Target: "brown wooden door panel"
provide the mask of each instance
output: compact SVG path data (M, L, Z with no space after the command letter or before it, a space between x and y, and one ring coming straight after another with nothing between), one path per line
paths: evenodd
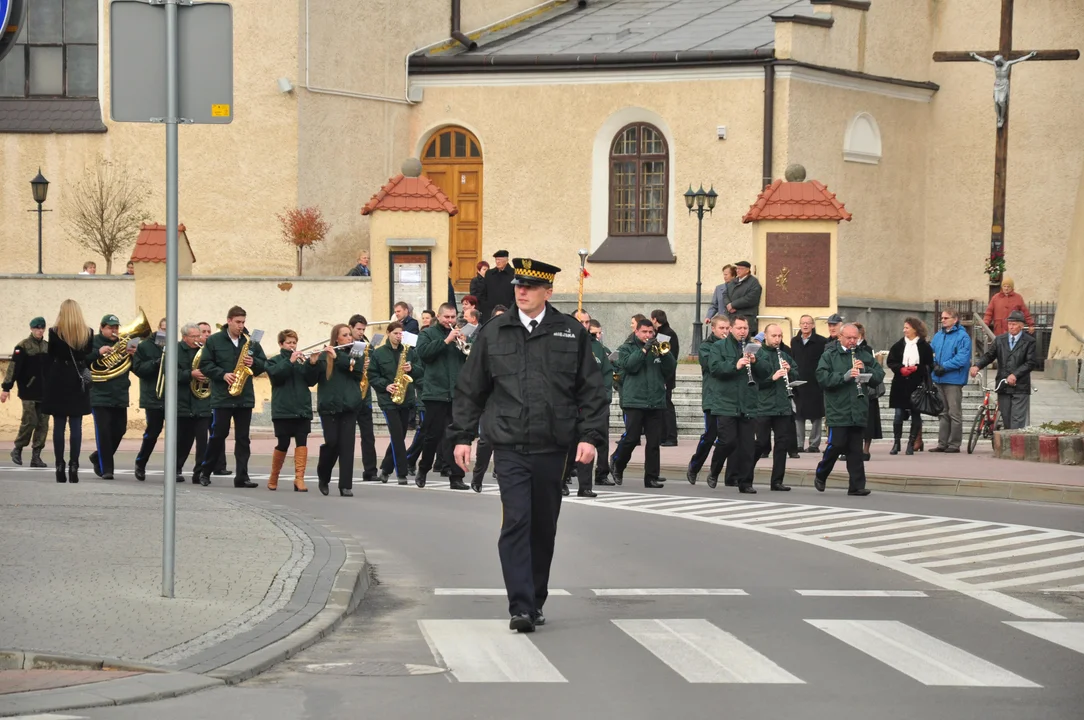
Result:
M457 291L468 291L470 281L476 273L475 266L482 257L482 177L483 169L480 144L469 131L458 127L450 127L442 130L431 138L423 152L423 171L448 197L458 207L458 213L449 219L449 257L452 263L451 271L453 283Z

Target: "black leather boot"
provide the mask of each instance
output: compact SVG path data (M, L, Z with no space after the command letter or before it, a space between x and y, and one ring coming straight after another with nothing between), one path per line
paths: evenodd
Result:
M42 460L41 455L41 449L37 450L32 450L32 456L30 464L31 468L44 468L48 465Z
M77 462L73 461L68 465L68 479L70 483L79 483L78 472L78 466Z
M905 453L907 455L913 455L915 450L916 441L918 437L917 429L913 421L912 422L909 434L908 444Z
M65 473L65 462L62 460L56 460L56 482L61 483L66 483L67 481Z
M901 440L903 425L902 421L893 421L893 432L894 442L891 450L890 451L890 455L897 455L900 451Z

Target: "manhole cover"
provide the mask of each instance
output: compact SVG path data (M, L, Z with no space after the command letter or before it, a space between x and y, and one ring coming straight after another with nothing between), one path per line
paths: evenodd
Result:
M303 666L305 671L315 673L348 676L365 676L382 677L423 675L445 673L445 669L440 667L417 664L380 661L362 661L360 662L344 662L309 664Z

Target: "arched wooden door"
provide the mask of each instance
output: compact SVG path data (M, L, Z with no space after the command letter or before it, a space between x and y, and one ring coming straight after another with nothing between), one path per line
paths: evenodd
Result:
M458 214L450 218L450 240L449 257L452 264L451 275L455 289L463 293L469 289L469 282L476 272L475 268L482 255L483 159L478 139L466 129L452 126L442 129L429 140L422 154L423 173L439 187L458 208Z

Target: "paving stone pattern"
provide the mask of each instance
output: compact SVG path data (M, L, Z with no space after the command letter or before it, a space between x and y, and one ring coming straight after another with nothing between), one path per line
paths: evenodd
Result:
M272 514L210 494L178 488L175 599L161 598L162 496L160 486L88 483L73 485L3 476L0 480L0 629L3 647L141 660L175 647L175 653L198 652L204 641L220 641L273 613L275 604L289 598L301 571L312 556L311 542L287 522L274 522ZM202 638L195 645L181 645Z

